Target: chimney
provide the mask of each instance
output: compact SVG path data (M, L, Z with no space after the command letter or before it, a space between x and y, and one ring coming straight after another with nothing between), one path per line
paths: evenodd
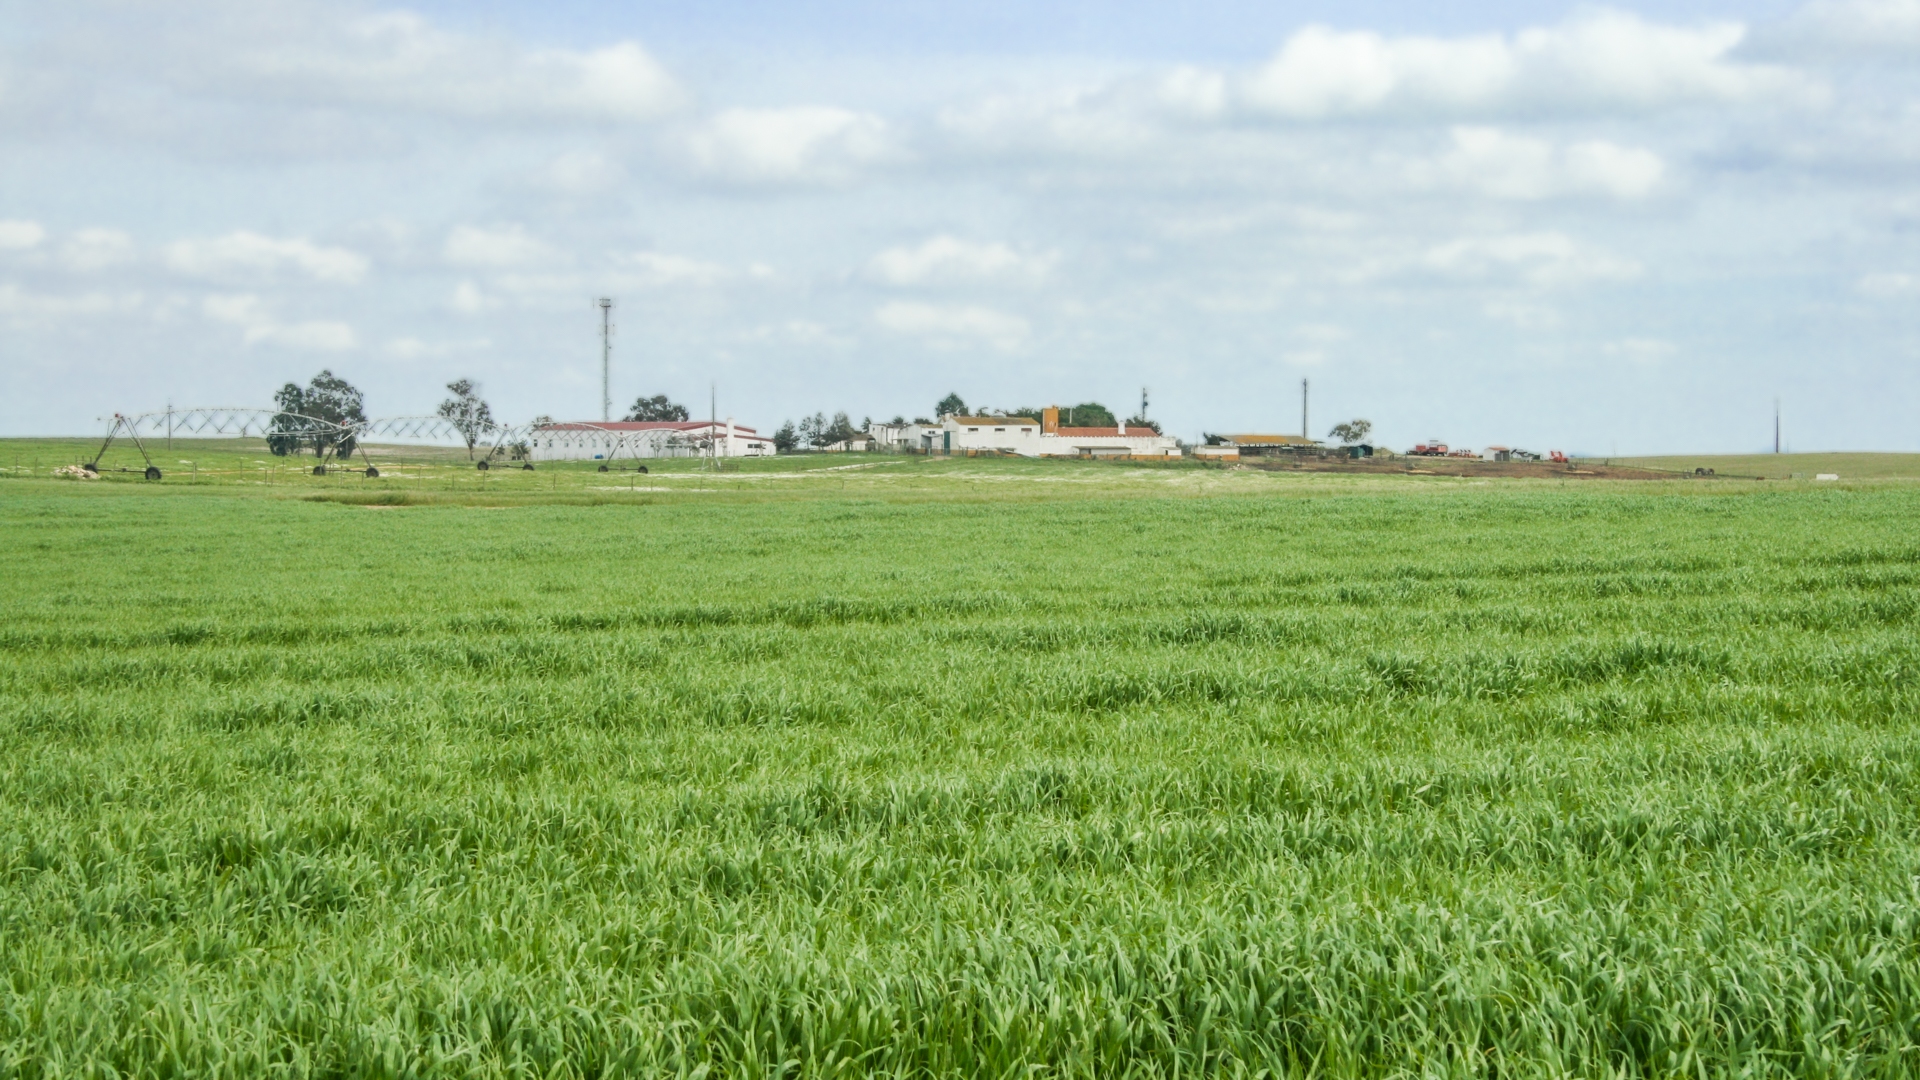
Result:
M1053 435L1058 433L1059 423L1059 407L1050 405L1044 409L1042 422L1043 434Z
M1123 419L1122 421L1118 421L1118 432L1120 436L1126 436L1126 425Z

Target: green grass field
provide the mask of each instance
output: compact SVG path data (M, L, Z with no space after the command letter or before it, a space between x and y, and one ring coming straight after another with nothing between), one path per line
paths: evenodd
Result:
M1894 479L1920 480L1920 454L1898 453L1805 453L1801 454L1707 455L1627 458L1614 459L1623 464L1665 470L1690 471L1696 468L1714 469L1717 474L1765 477L1771 479L1811 479L1822 473L1837 475L1843 481Z
M1920 484L1477 481L984 460L785 459L715 474L683 461L638 477L575 467L481 476L448 455L390 454L394 476L317 477L234 446L177 447L166 481L42 479L71 447L0 442L0 1077L809 1075L1886 1076L1920 1071Z

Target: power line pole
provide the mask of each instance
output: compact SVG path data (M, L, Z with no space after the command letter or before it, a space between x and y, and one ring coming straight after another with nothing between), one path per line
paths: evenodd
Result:
M710 407L709 446L710 468L718 469L717 448L717 389L716 384L710 382Z
M613 305L613 299L603 296L596 302L602 314L603 360L603 399L602 418L603 422L609 422L611 410L610 381L610 311Z
M1775 402L1774 431L1774 453L1777 455L1781 453L1781 433L1780 400L1776 397Z
M1302 423L1301 436L1303 440L1308 438L1308 380L1304 377L1301 382L1302 394Z

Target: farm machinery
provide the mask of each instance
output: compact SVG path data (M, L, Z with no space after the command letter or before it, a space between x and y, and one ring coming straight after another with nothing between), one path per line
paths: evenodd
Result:
M1417 444L1412 450L1407 452L1409 456L1477 459L1478 455L1473 450L1465 448L1450 448L1447 444L1435 438L1426 443Z
M105 440L92 458L78 466L88 474L98 476L105 453L120 439L130 440L143 456L144 469L121 467L122 472L141 472L146 480L161 481L163 474L144 444L158 437L257 436L285 446L309 448L318 458L312 473L320 477L347 464L358 450L368 479L381 475L364 446L371 439L425 440L465 445L480 452L474 467L486 472L508 461L518 462L520 470L535 470L529 451L536 431L548 445L606 447L606 457L597 464L599 472L610 472L610 463L625 453L639 474L649 471L639 458L691 453L703 448L677 431L650 430L634 431L591 423L506 425L485 420L471 425L443 416L403 416L337 421L269 408L241 407L192 407L110 416Z

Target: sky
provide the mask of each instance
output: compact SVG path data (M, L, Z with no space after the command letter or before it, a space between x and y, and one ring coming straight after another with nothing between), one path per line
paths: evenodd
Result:
M1310 433L1366 417L1382 444L1508 445L1603 455L1756 451L1771 448L1776 401L1788 450L1920 450L1920 0L1589 5L1193 0L1189 3L846 0L368 4L295 0L0 0L0 435L95 434L103 417L180 405L269 405L276 388L328 368L364 389L370 416L430 414L453 379L472 378L502 420L600 417L600 296L613 297L613 412L655 393L764 429L816 412L923 417L951 390L977 409L1102 401L1123 417L1147 409L1172 434L1299 431L1302 379L1310 384Z

